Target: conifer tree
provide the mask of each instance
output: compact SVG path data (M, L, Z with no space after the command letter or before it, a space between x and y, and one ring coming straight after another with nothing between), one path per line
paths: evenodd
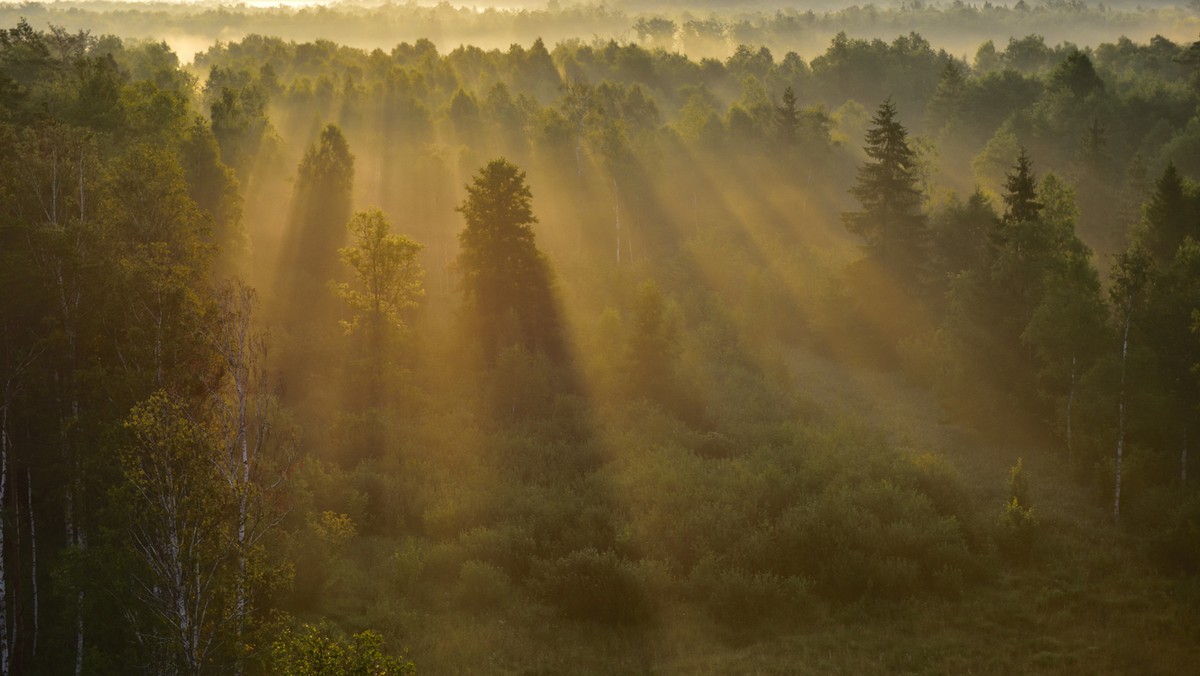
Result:
M951 58L946 60L940 73L937 87L928 105L927 116L931 128L937 129L954 121L958 114L961 98L966 84L962 68L955 59Z
M781 104L775 108L775 116L777 140L782 145L789 148L797 144L800 124L800 114L793 88L789 85L783 92Z
M1145 234L1146 246L1158 264L1168 264L1187 235L1200 239L1200 210L1188 196L1184 181L1173 163L1168 165L1155 185L1155 190L1144 208Z
M843 221L847 229L863 239L865 252L904 285L915 287L921 283L927 263L929 235L925 215L922 210L922 193L918 186L919 175L916 152L909 146L907 129L896 119L896 106L888 99L882 103L872 119L873 127L867 131L865 151L871 160L859 167L857 181L850 191L862 204L862 211L843 214Z
M1023 223L1035 220L1041 210L1042 206L1037 200L1037 179L1032 170L1032 163L1026 149L1022 147L1019 151L1016 164L1011 172L1006 175L1006 192L1003 197L1006 208L1003 218L1004 224Z
M525 172L501 157L491 161L481 169L467 188L467 198L457 209L465 218L466 226L459 236L461 249L457 261L462 278L461 288L482 342L484 358L491 362L503 348L515 345L557 357L562 351L558 315L553 296L553 274L548 261L536 245L532 225L538 221L532 210L532 194L525 182Z

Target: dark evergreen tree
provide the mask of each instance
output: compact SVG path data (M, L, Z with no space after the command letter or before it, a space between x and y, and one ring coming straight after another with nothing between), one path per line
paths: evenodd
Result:
M1196 411L1200 408L1200 373L1194 368L1200 361L1200 344L1194 331L1200 309L1200 242L1188 236L1172 253L1167 263L1155 263L1150 293L1143 312L1141 335L1154 354L1157 367L1157 383L1161 404L1156 407L1155 418L1147 427L1155 431L1154 445L1164 451L1168 459L1178 451L1178 469L1181 482L1187 481L1188 445L1195 445L1198 430ZM1176 463L1166 462L1169 468Z
M865 150L870 160L859 168L856 185L850 191L862 204L862 211L843 214L843 222L848 230L862 238L868 258L873 259L903 285L914 287L921 285L927 265L929 236L925 215L922 210L922 193L918 186L919 176L916 152L909 146L907 129L896 119L896 108L889 99L882 103L872 119L873 127L867 131Z
M1200 240L1200 210L1198 200L1190 199L1184 180L1173 164L1168 164L1161 177L1157 180L1154 192L1144 207L1145 245L1157 263L1164 266L1171 261L1185 237L1190 236Z
M939 77L939 81L927 108L926 114L929 126L932 130L937 130L955 121L959 112L966 83L962 67L957 60L950 58L945 61Z
M554 296L553 274L549 262L536 245L532 225L538 221L532 210L532 194L525 182L525 172L502 158L493 160L483 167L467 187L467 197L457 210L463 214L467 226L458 234L461 248L457 261L465 303L482 346L484 358L490 362L505 348L515 345L554 357L563 356L560 320Z
M1074 49L1055 69L1049 76L1049 89L1068 91L1079 99L1103 89L1103 82L1097 74L1090 58L1084 53Z
M955 195L949 204L934 216L931 225L931 237L933 245L933 260L937 278L946 283L955 275L964 271L978 271L986 264L989 245L989 237L996 229L999 219L991 202L983 192L977 189L965 202Z
M286 323L295 324L311 319L315 310L332 310L332 295L326 291L327 281L338 274L337 249L344 243L347 235L346 226L351 216L351 194L354 178L354 158L340 128L335 125L327 125L321 132L317 142L308 148L298 168L293 201L291 230L284 245L287 258L280 271L280 301L284 303L283 313Z
M1006 207L1002 222L1007 225L1031 222L1037 218L1042 206L1037 199L1037 179L1032 170L1032 163L1026 150L1022 147L1018 154L1017 163L1006 176L1006 193L1002 196Z
M783 93L781 103L775 109L776 138L778 143L787 148L793 147L797 144L801 119L795 95L792 86L787 86Z

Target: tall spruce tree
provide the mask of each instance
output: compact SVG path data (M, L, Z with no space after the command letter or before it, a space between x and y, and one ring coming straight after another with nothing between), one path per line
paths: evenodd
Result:
M922 210L922 192L918 186L919 176L916 152L909 146L907 129L896 119L896 108L889 98L882 103L872 119L873 127L867 131L865 151L870 159L858 169L857 183L849 190L861 203L862 211L843 213L843 222L848 230L862 238L867 256L879 264L900 283L911 288L922 284L927 263L929 236L925 215Z
M776 140L786 148L793 148L798 142L801 118L793 88L789 85L783 92L781 103L775 109Z
M532 194L525 181L525 172L501 157L491 161L481 169L467 188L467 198L458 208L466 220L466 226L459 236L461 249L457 261L462 280L461 288L487 361L492 363L500 351L514 345L555 357L562 354L559 317L553 294L553 275L549 262L536 245L532 225L538 221L532 210Z
M1189 199L1184 181L1173 163L1168 165L1156 183L1154 192L1144 207L1145 245L1158 264L1165 265L1169 263L1186 237L1200 238L1200 209L1197 200Z
M1006 192L1003 197L1006 208L1003 218L1004 224L1025 223L1036 219L1042 207L1037 198L1037 179L1032 170L1032 162L1025 148L1023 146L1019 151L1016 164L1006 176Z

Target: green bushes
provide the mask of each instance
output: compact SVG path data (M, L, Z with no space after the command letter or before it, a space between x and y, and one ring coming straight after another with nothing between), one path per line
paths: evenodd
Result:
M732 628L755 629L768 622L799 619L810 611L814 601L809 595L811 583L804 578L792 576L787 577L765 572L752 573L740 568L731 568L711 554L704 558L692 571L686 586L691 597L700 604L715 621Z
M416 673L415 665L403 657L397 657L386 654L383 649L383 637L375 631L364 631L348 638L338 635L329 625L317 626L305 624L298 630L285 629L272 645L273 672L285 676L398 676Z
M475 560L464 562L460 568L458 585L455 591L458 603L464 607L479 609L497 608L503 606L510 598L513 592L512 583L508 575L502 570L492 565Z
M653 616L653 605L646 593L635 564L620 558L613 552L587 549L573 552L556 560L539 562L534 573L534 589L540 598L569 618L619 624L630 624L648 621Z
M1015 560L1025 560L1031 555L1036 541L1038 526L1038 521L1033 509L1029 504L1027 480L1023 472L1023 462L1020 458L1010 471L1009 493L1011 497L1004 505L1000 514L998 540L1002 553Z
M1195 575L1200 572L1200 493L1194 490L1182 496L1174 491L1162 491L1160 501L1169 505L1155 504L1153 513L1166 515L1152 525L1149 546L1150 557L1160 569L1171 574ZM1136 516L1146 520L1140 512Z

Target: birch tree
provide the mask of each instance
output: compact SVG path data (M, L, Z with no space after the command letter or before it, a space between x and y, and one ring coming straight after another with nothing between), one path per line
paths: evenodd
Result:
M1113 274L1113 286L1110 292L1120 325L1121 344L1120 375L1118 394L1118 418L1115 460L1113 510L1114 522L1119 521L1120 515L1123 465L1126 435L1128 380L1128 363L1130 340L1130 331L1135 312L1139 308L1148 284L1151 264L1150 254L1144 249L1135 245L1124 252L1117 260Z
M238 543L228 515L238 508L220 473L222 448L213 430L177 397L160 390L132 410L125 424L131 438L121 457L130 509L127 516L133 547L141 564L134 574L134 594L147 615L137 626L137 636L154 660L153 670L166 674L198 674L210 668L222 645L232 610L222 602Z
M208 414L215 431L219 452L215 465L224 490L233 506L231 530L234 538L233 606L230 614L233 622L232 638L237 646L245 644L248 621L252 613L250 598L254 581L260 577L253 569L255 559L261 558L260 546L285 516L277 497L291 468L296 461L296 444L293 431L284 418L273 393L266 366L268 353L267 334L254 325L256 295L253 289L239 282L233 282L219 289L215 320L206 331L206 336L223 372L220 387L209 396ZM239 674L243 667L240 649L235 657L235 666Z

